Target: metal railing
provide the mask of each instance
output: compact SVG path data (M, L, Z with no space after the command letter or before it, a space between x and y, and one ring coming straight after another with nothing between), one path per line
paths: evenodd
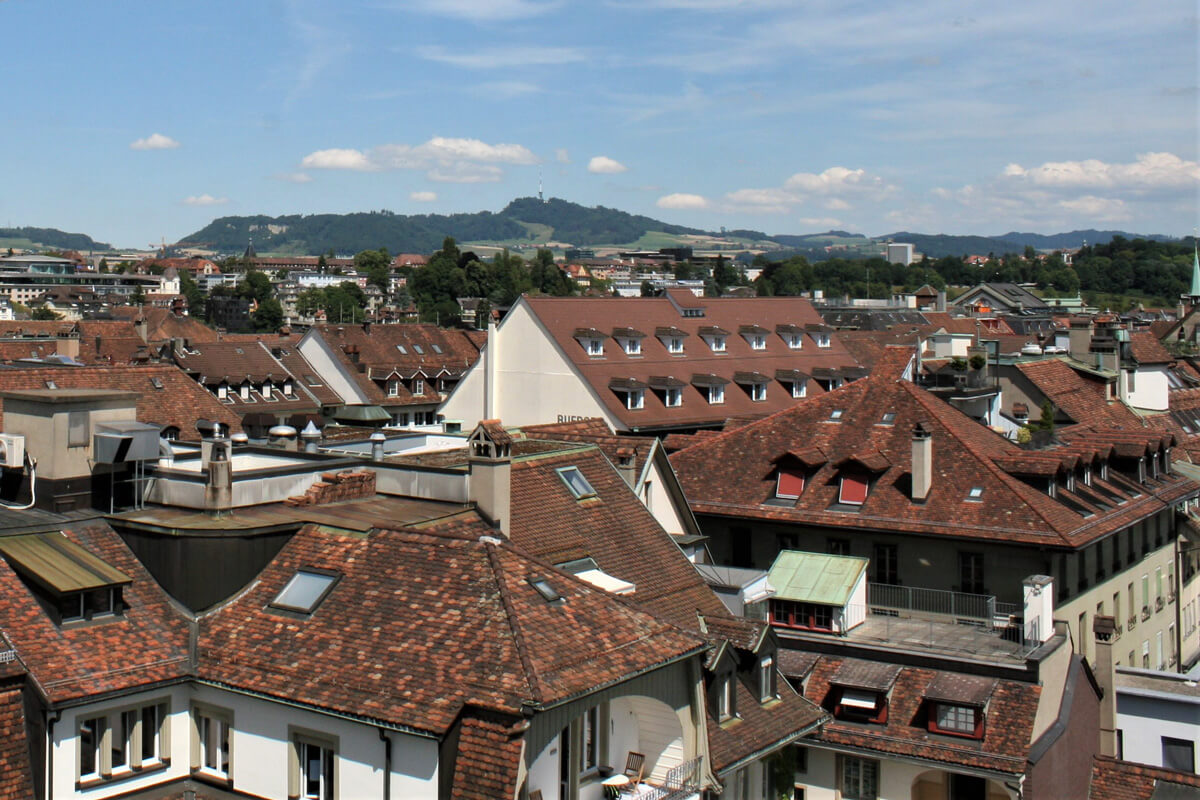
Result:
M679 800L699 793L701 789L700 782L701 776L702 756L698 756L669 769L662 785L650 785L650 791L639 796L639 800Z
M1022 609L1014 604L999 604L994 595L976 594L918 587L912 587L868 582L868 606L873 609L901 610L944 617L978 620L990 625L1003 610L1004 617L1022 613Z
M1036 619L1026 624L1021 615L985 619L915 612L849 603L846 607L847 617L852 620L863 620L863 624L855 624L846 634L856 639L875 641L889 645L949 652L959 652L1003 658L1023 659L1043 644Z

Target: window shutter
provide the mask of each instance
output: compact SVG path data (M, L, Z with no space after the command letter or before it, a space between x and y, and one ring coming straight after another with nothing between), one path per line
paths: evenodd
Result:
M780 469L778 473L777 482L776 496L783 498L798 498L803 492L805 484L805 474L792 470Z
M857 476L842 475L840 485L839 502L843 503L860 505L864 503L868 493L868 482L865 478Z

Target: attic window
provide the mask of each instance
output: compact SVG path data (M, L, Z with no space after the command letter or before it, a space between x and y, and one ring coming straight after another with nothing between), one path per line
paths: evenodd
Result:
M397 343L396 348L401 354L407 355L407 350L405 346Z
M239 347L235 348L234 352L239 355L243 355L244 353L243 349Z
M433 350L436 354L442 354L442 350L440 346L436 344L432 344L431 346Z
M158 377L151 377L150 381L154 389L158 390L162 390L164 387L162 380Z
M860 506L865 502L869 491L869 481L865 476L857 475L843 475L840 480L839 503Z
M45 382L45 388L52 390L56 390L59 388L54 380L47 379Z
M805 473L795 468L779 468L777 475L775 497L785 499L797 499L802 495L805 485Z
M529 578L528 583L549 603L561 602L564 598L553 588L545 578L536 576Z
M841 420L844 413L844 409L835 409L831 411L828 421L832 421L836 422Z
M415 353L422 355L425 353L421 345L413 344L412 347Z
M878 424L883 425L893 425L895 421L896 413L891 411L890 411L884 413Z
M337 575L303 570L298 570L271 603L272 607L304 614L311 614L331 590L337 579Z
M980 501L984 492L984 488L979 486L974 486L969 490L967 499L971 501Z
M555 470L576 499L585 499L596 495L595 490L576 466L569 466Z

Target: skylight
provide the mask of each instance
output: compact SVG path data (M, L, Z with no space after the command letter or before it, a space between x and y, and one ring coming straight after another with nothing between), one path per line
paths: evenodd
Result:
M58 387L55 381L51 380L46 380L45 383L46 388L52 390L57 390Z
M594 489L577 467L570 466L557 469L556 471L576 499L583 499L589 497L595 496L596 493Z
M278 608L307 614L312 613L331 589L337 578L333 575L300 570L293 576L274 600L271 605Z
M415 344L412 345L414 351L418 354L424 354L424 350L423 350L422 346Z
M983 487L978 486L974 486L969 490L968 497L969 500L980 500L984 492Z
M843 415L844 411L841 409L835 409L831 411L829 418L830 421L840 421Z
M397 343L396 348L401 354L407 355L407 350L405 346Z
M440 354L443 352L440 346L436 344L432 344L431 346L434 352L438 354Z
M896 416L895 412L890 411L884 413L881 419L879 424L884 425L893 425L895 421Z
M164 386L160 377L155 376L150 378L150 381L153 387L157 390L163 390Z
M529 578L530 585L548 602L553 603L563 600L562 595L557 592L549 583L546 579L538 576Z

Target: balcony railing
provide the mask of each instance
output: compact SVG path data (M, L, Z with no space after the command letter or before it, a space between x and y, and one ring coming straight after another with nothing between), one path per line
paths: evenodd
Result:
M638 800L682 800L698 794L701 790L701 776L702 756L698 756L669 769L662 785L650 785L650 791L639 795Z
M950 619L983 622L989 628L998 623L1008 624L1010 620L1023 614L1023 607L1017 604L998 602L994 595L969 593L918 587L911 587L870 582L868 586L868 606L873 610L900 610Z

